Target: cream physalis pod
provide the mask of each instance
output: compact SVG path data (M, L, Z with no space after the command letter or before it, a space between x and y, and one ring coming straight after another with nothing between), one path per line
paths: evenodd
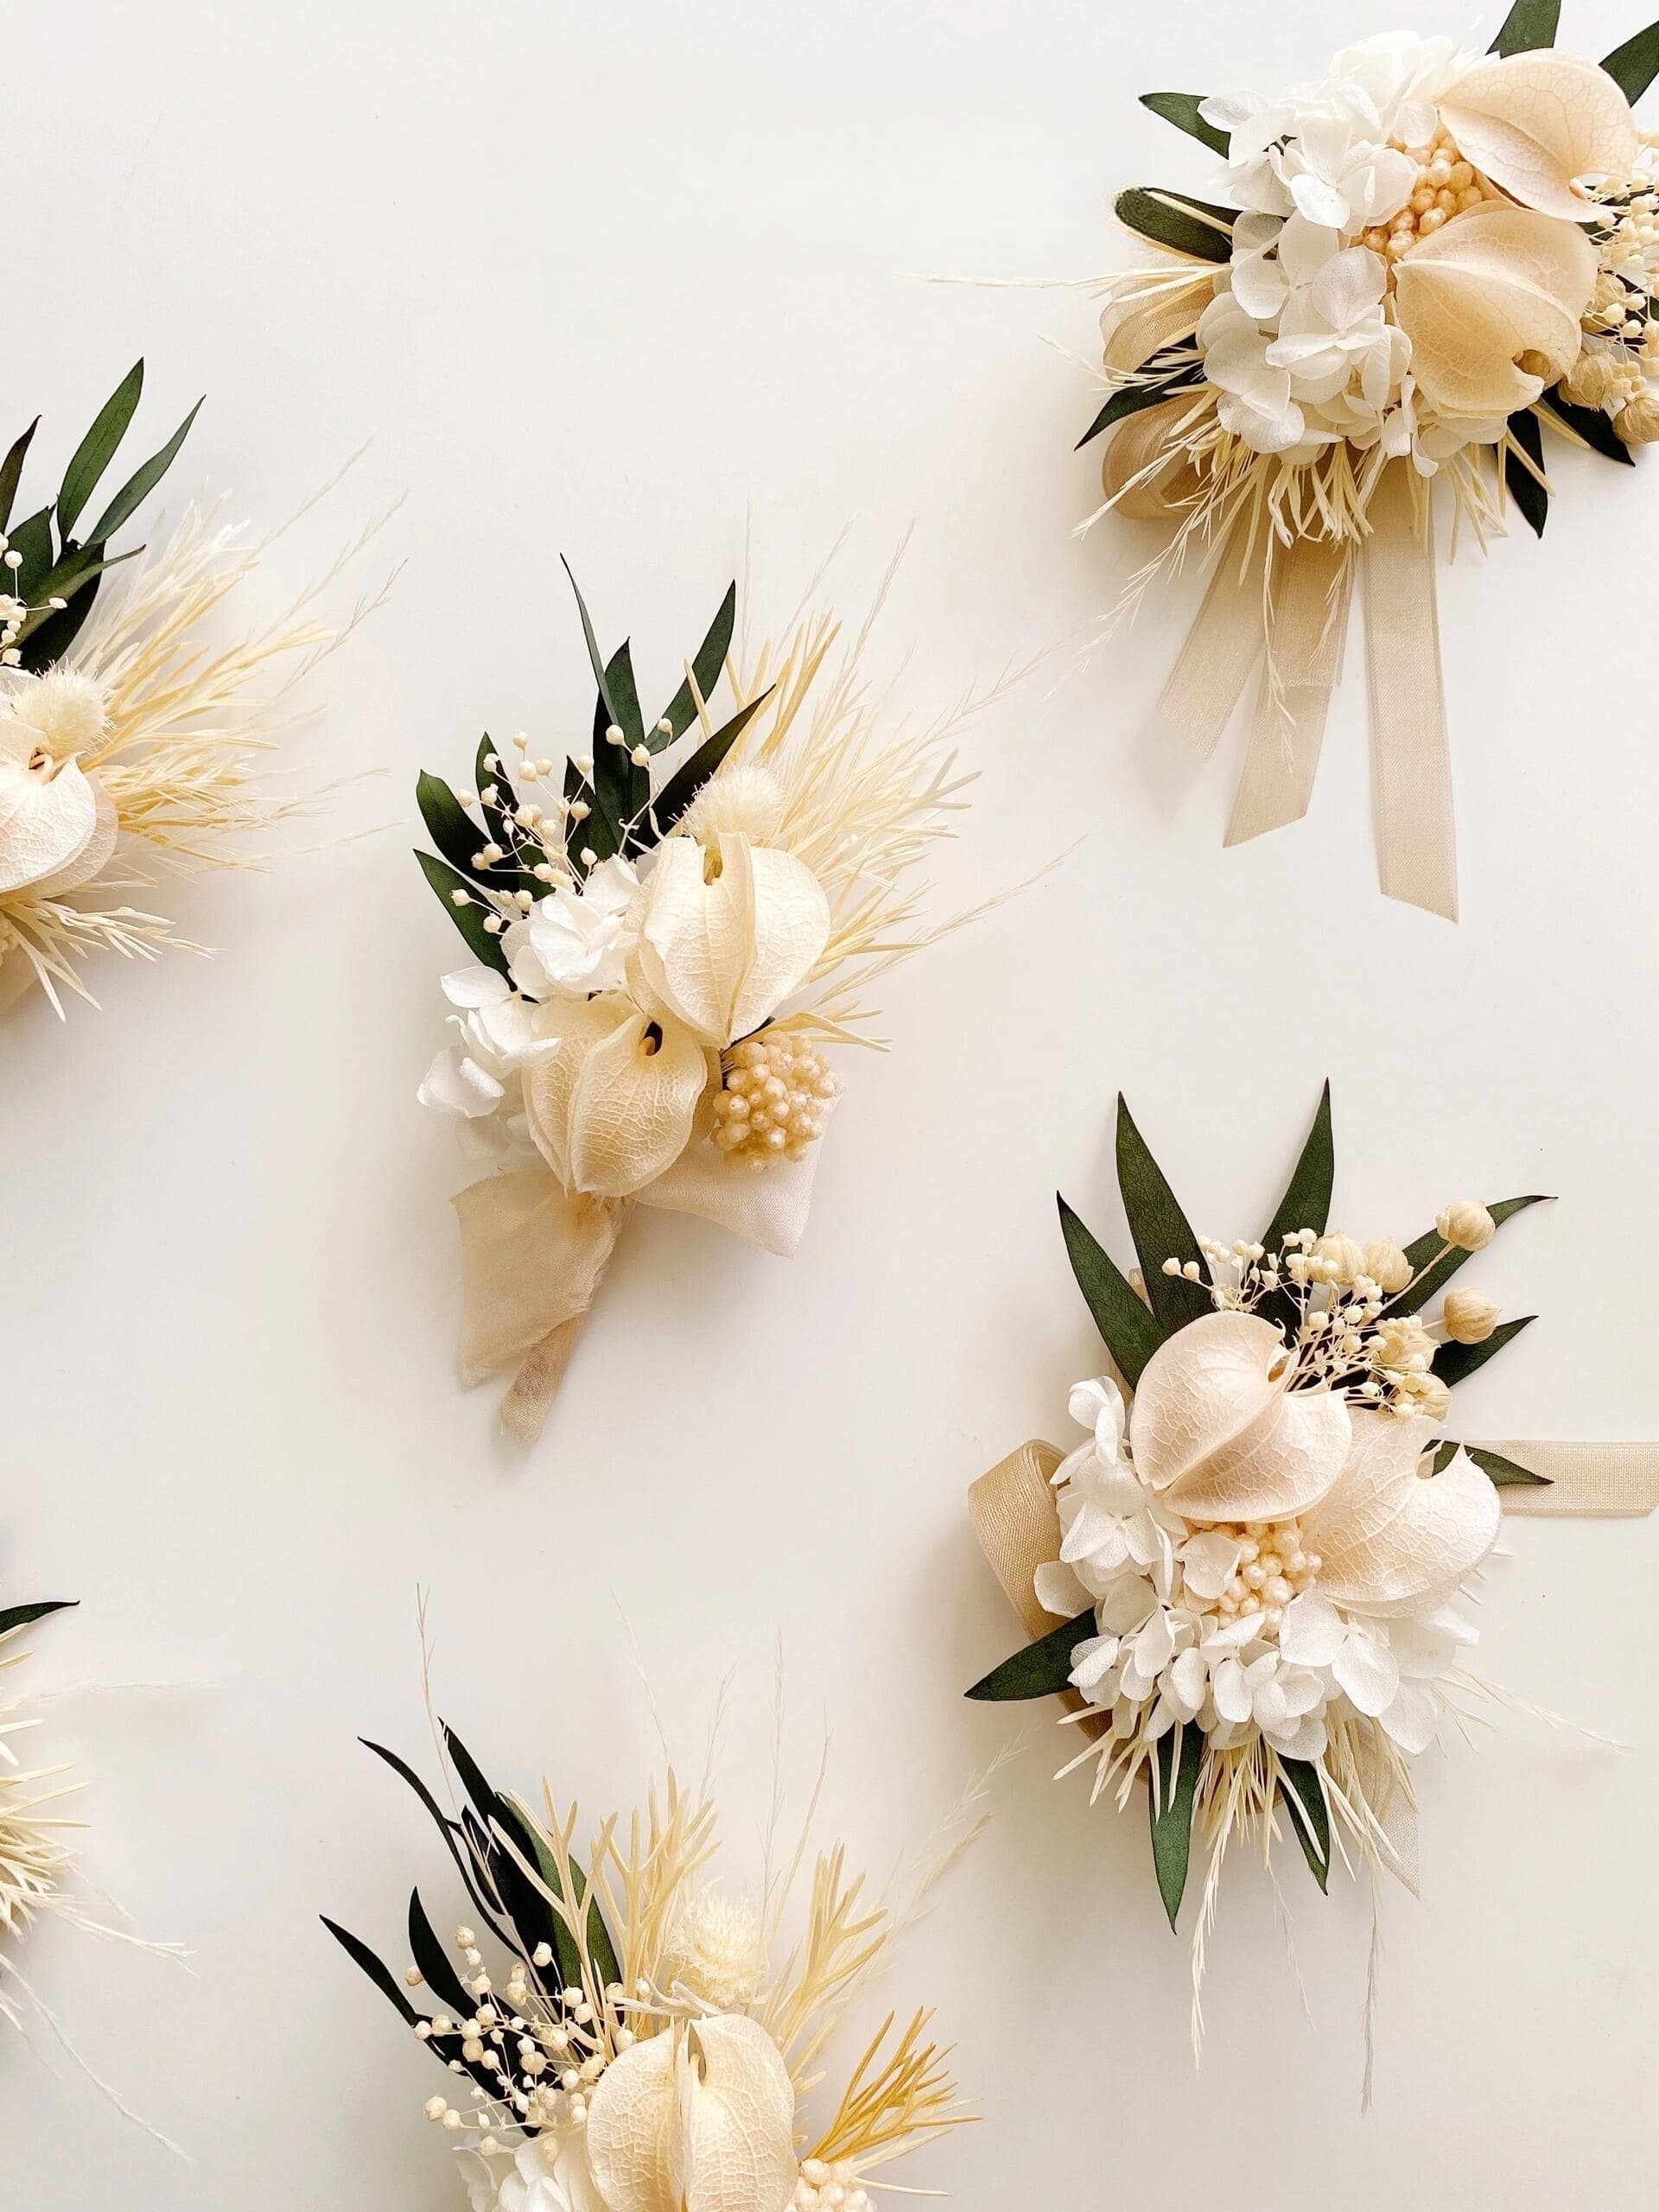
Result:
M1452 1596L1491 1550L1499 1532L1500 1497L1493 1482L1460 1451L1439 1474L1429 1474L1424 1457L1436 1440L1437 1424L1423 1417L1400 1418L1362 1410L1353 1412L1353 1450L1336 1486L1304 1526L1304 1541L1321 1556L1319 1587L1325 1599L1357 1612L1377 1617L1418 1611Z
M770 2036L758 2023L741 2015L718 2015L676 2026L622 2052L607 2066L589 2101L587 2133L589 2166L608 2212L784 2212L793 2193L798 2170L793 2144L794 2096L786 2065Z
M721 831L707 847L687 836L666 841L646 885L639 927L639 971L645 991L712 1046L722 1048L760 1027L810 973L828 941L830 924L828 900L815 874L791 853L753 843L743 835Z
M1238 1312L1203 1316L1170 1338L1150 1358L1135 1389L1129 1440L1136 1472L1164 1503L1192 1522L1285 1519L1306 1511L1325 1496L1341 1472L1351 1443L1351 1417L1345 1401L1330 1390L1290 1390L1293 1360L1281 1332L1263 1319Z
M1488 203L1421 239L1400 263L1395 276L1395 312L1412 344L1411 367L1421 391L1444 414L1471 417L1502 417L1529 405L1575 361L1581 344L1580 321L1597 282L1597 252L1583 232L1531 210Z
M1628 99L1607 70L1579 56L1539 48L1481 63L1458 79L1440 102L1441 120L1454 137L1463 157L1524 207L1570 223L1583 223L1591 213L1586 193L1573 187L1582 177L1627 176L1635 162L1638 139Z
M527 1124L538 1147L565 1190L611 1198L628 1197L658 1177L678 1157L690 1140L700 1098L709 1080L709 1060L702 1046L683 1025L671 1019L654 1020L624 995L606 994L590 1000L573 998L556 1014L557 1040L524 1069L524 1096Z

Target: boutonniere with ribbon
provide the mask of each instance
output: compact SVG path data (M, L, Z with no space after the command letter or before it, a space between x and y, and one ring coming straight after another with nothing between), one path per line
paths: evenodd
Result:
M36 986L61 1016L63 990L97 1005L81 969L99 951L149 960L168 948L201 952L149 905L158 877L194 869L265 864L245 842L315 804L274 792L265 780L270 756L296 720L293 685L370 610L365 601L340 626L321 619L318 595L372 532L280 614L227 632L275 539L255 543L216 505L190 508L159 549L116 549L118 537L174 463L201 404L106 499L99 494L138 408L145 375L142 360L124 378L73 454L54 499L21 520L12 519L39 417L0 461L0 1009Z
M839 1843L814 1853L808 1832L785 1838L775 1810L753 1891L725 1888L709 1872L719 1851L718 1808L708 1778L687 1789L671 1770L652 1790L644 1811L601 1821L582 1858L575 1853L576 1815L543 1786L537 1802L495 1790L451 1730L443 1728L453 1815L396 1754L370 1745L412 1789L435 1821L468 1901L467 1920L441 1938L416 1891L408 1904L408 1967L393 1973L367 1945L329 1920L326 1924L444 2071L423 2112L458 2155L472 2212L872 2212L874 2175L969 2120L923 2010L901 2027L890 2012L832 2104L821 2097L828 2046L888 1959L893 1937L973 1838L978 1791L970 1792L925 1860L908 1897L890 1903L872 1897Z
M1195 1236L1121 1099L1116 1131L1116 1172L1140 1269L1126 1276L1062 1198L1060 1217L1071 1265L1116 1370L1074 1387L1069 1411L1088 1436L1070 1452L1031 1441L972 1486L969 1508L983 1551L1031 1640L968 1693L987 1701L1063 1696L1084 1745L1060 1770L1086 1770L1121 1810L1146 1789L1154 1873L1173 1929L1198 1866L1192 2034L1199 2044L1198 1981L1224 1860L1232 1843L1298 1849L1322 1891L1337 1865L1416 1885L1414 1759L1489 1690L1471 1669L1475 1627L1459 1603L1493 1553L1503 1513L1635 1516L1659 1505L1659 1446L1476 1440L1448 1428L1453 1390L1529 1326L1458 1279L1468 1261L1535 1197L1455 1204L1406 1246L1328 1230L1335 1159L1328 1089L1282 1202L1259 1237L1223 1242Z
M1357 585L1363 601L1380 879L1386 893L1455 919L1457 898L1451 766L1436 613L1434 552L1437 486L1459 530L1484 543L1513 507L1541 534L1550 498L1546 438L1629 462L1635 447L1659 437L1659 164L1630 108L1659 71L1659 23L1596 64L1553 49L1560 0L1516 0L1489 55L1405 33L1370 38L1337 54L1325 79L1280 96L1147 93L1143 104L1222 157L1221 203L1152 187L1121 194L1116 213L1160 258L1109 279L1103 324L1107 397L1082 443L1107 433L1102 509L1173 525L1167 547L1131 580L1120 614L1160 580L1205 560L1209 588L1161 698L1164 717L1208 753L1255 677L1248 753L1226 838L1234 844L1300 818L1307 808Z
M643 714L628 641L607 656L576 594L597 695L590 741L556 764L520 733L508 747L480 743L474 790L461 798L437 777L422 775L416 796L435 850L416 855L476 962L443 979L460 1040L438 1054L419 1090L423 1103L454 1114L499 1168L457 1196L466 1287L461 1359L466 1382L510 1372L501 1420L523 1441L538 1435L629 1209L638 1204L696 1215L775 1255L792 1255L805 1228L822 1141L842 1087L830 1056L837 1046L873 1044L869 983L957 924L925 921L921 880L970 778L957 772L954 742L965 722L1007 687L974 696L929 728L887 725L860 672L864 636L847 652L831 613L809 613L780 650L733 655L736 586L732 586L661 716Z

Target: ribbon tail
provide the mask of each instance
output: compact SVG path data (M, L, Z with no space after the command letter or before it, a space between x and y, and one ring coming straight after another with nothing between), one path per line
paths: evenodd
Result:
M464 1297L460 1354L462 1380L469 1385L510 1369L517 1371L501 1409L504 1425L523 1442L538 1436L580 1331L611 1257L626 1204L567 1192L549 1170L537 1168L488 1177L460 1192L454 1201L462 1243Z
M1279 552L1272 581L1272 606L1251 734L1224 842L1230 847L1294 822L1307 812L1330 704L1340 673L1351 596L1355 556L1351 545L1332 539L1300 539Z
M1203 758L1210 757L1218 743L1263 652L1267 636L1263 584L1249 574L1236 531L1224 543L1202 602L1158 702L1160 716L1188 737Z
M1640 1518L1659 1510L1659 1446L1637 1443L1582 1443L1551 1441L1479 1441L1476 1447L1491 1450L1545 1479L1542 1485L1505 1484L1498 1491L1505 1515L1546 1517Z
M1385 894L1456 921L1458 917L1455 845L1449 741L1437 618L1432 503L1425 491L1421 519L1414 510L1409 464L1394 461L1382 471L1370 506L1372 531L1365 548L1365 616L1379 881Z

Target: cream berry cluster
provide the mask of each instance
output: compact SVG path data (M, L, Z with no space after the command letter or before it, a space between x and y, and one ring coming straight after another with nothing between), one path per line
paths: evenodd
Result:
M872 2201L868 2192L859 2185L852 2165L847 2161L827 2162L810 2158L804 2162L786 2212L872 2212Z
M822 1055L786 1032L771 1032L743 1040L725 1056L723 1086L715 1101L713 1141L728 1158L760 1171L782 1158L798 1161L823 1133L826 1116L840 1092L840 1082Z
M1497 197L1483 182L1471 165L1462 158L1449 132L1440 130L1429 147L1402 149L1418 165L1415 184L1403 205L1386 223L1363 232L1360 242L1391 264L1396 263L1421 237L1430 235L1454 216Z
M1238 1567L1216 1605L1224 1623L1260 1614L1264 1637L1277 1632L1287 1605L1314 1586L1322 1563L1319 1554L1305 1549L1299 1521L1220 1524L1215 1532L1239 1544Z

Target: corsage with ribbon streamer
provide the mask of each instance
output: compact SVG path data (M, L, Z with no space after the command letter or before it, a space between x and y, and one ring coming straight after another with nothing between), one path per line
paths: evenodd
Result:
M457 1196L465 1281L461 1363L466 1382L511 1372L501 1419L521 1441L538 1435L631 1205L696 1214L774 1255L792 1255L805 1228L821 1141L841 1088L824 1048L872 1042L868 983L951 926L922 919L920 877L970 778L957 772L953 742L966 721L1007 687L974 694L931 727L885 726L859 671L868 623L850 651L838 652L835 616L810 612L779 650L733 653L737 588L733 584L661 717L642 715L629 642L606 657L576 594L597 692L591 741L556 765L518 734L509 751L484 738L465 802L436 777L422 775L416 797L435 851L416 858L478 963L444 977L461 1041L438 1053L418 1092L423 1103L455 1114L499 1166Z
M831 2038L887 1961L893 1940L976 1833L978 1790L969 1791L899 1897L872 1897L839 1842L814 1851L808 1821L797 1835L782 1834L777 1797L753 1889L728 1889L709 1873L720 1849L718 1808L709 1774L690 1789L670 1769L652 1789L644 1812L602 1819L577 1857L576 1813L543 1785L536 1801L495 1789L449 1728L441 1730L453 1815L396 1753L369 1745L415 1792L434 1821L467 1897L468 1919L441 1938L416 1891L408 1903L408 1966L398 1972L333 1920L324 1923L445 2071L423 2112L454 2151L474 2212L873 2212L873 2175L969 2120L925 2012L885 2017L832 2107L816 2109Z
M1069 1258L1116 1370L1074 1387L1069 1410L1090 1435L1070 1452L1030 1442L972 1486L969 1507L982 1548L1032 1640L968 1693L980 1700L1062 1697L1086 1742L1060 1772L1084 1767L1122 1809L1147 1784L1154 1873L1173 1929L1190 1885L1201 1889L1193 1936L1193 2040L1200 2047L1199 1980L1224 1857L1234 1841L1253 1841L1267 1857L1293 1837L1321 1891L1338 1861L1370 1877L1374 1905L1382 1872L1416 1887L1414 1760L1479 1698L1507 1701L1470 1671L1475 1627L1458 1603L1493 1553L1503 1513L1644 1516L1659 1504L1659 1446L1471 1440L1446 1434L1452 1392L1529 1325L1455 1278L1504 1223L1538 1198L1455 1204L1405 1247L1328 1229L1335 1162L1328 1087L1281 1204L1259 1237L1224 1243L1195 1236L1121 1099L1116 1128L1116 1173L1140 1268L1125 1275L1062 1198L1059 1213Z
M1370 38L1337 54L1325 79L1277 97L1147 93L1143 104L1222 157L1219 202L1149 187L1121 194L1116 213L1161 257L1109 279L1103 324L1106 398L1081 443L1107 433L1102 508L1174 525L1167 547L1130 581L1114 620L1162 578L1207 561L1209 588L1161 698L1163 717L1208 754L1255 679L1248 749L1225 842L1236 844L1306 812L1355 592L1363 600L1379 877L1385 893L1455 919L1457 894L1451 761L1435 607L1435 486L1446 486L1453 534L1501 535L1510 503L1541 534L1550 497L1544 434L1627 463L1633 446L1658 438L1659 170L1630 108L1659 71L1659 23L1596 64L1552 50L1560 0L1517 0L1489 55L1408 33Z
M314 586L239 632L222 625L260 594L257 579L280 531L257 542L225 517L223 502L188 508L160 548L115 550L118 538L173 465L202 404L199 400L168 440L106 498L97 496L137 414L145 380L141 359L118 386L71 457L54 497L20 521L12 518L39 418L15 441L0 467L0 1011L37 988L61 1017L65 989L96 1006L81 969L96 952L151 961L168 949L202 952L149 904L159 877L191 870L267 865L246 839L315 809L315 800L276 793L266 780L271 756L298 721L293 687L372 610L366 600L338 623L321 616L321 596L373 533L368 530Z

